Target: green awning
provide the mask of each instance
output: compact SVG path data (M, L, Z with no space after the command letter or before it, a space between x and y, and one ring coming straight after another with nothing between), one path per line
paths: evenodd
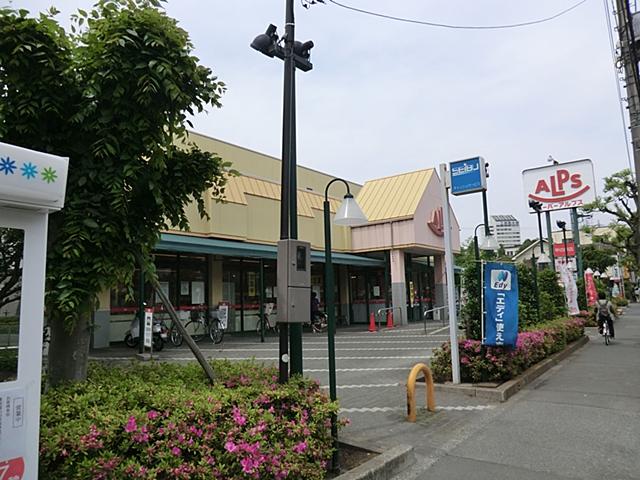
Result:
M277 259L277 247L273 245L267 245L228 240L162 233L160 242L156 246L156 250L190 253L213 254L218 255L270 259ZM332 257L332 263L356 266L384 267L384 260L358 255L333 252ZM325 259L324 251L311 250L311 261L315 263L324 263Z

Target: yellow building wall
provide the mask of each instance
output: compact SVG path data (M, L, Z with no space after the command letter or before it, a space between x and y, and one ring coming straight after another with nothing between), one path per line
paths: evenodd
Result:
M222 203L215 202L208 193L205 203L210 220L200 218L195 202L186 209L191 229L190 234L220 238L233 239L262 244L276 244L280 237L280 213L279 190L281 163L279 159L209 137L191 132L188 138L203 150L216 153L224 160L232 163L231 167L247 179L230 178L227 196L229 201ZM334 177L299 165L297 169L298 203L298 238L310 242L315 250L324 248L324 228L322 206L326 186ZM332 225L332 248L337 251L349 251L351 246L349 228ZM329 195L331 202L332 218L346 191L343 184L336 182L331 188ZM362 186L348 181L352 195L357 195ZM179 233L174 230L169 230L173 233Z

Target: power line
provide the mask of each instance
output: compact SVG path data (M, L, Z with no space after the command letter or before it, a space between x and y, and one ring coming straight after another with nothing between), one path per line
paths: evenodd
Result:
M613 62L613 66L618 97L622 125L625 141L626 153L630 169L633 170L630 149L630 144L624 110L620 81L618 74L616 52L613 36L613 32L609 8L608 0L603 0L603 2L609 37L610 48Z
M545 18L529 21L511 24L481 26L483 25L459 25L440 23L400 17L365 10L341 3L335 0L326 0L330 3L345 9L360 13L390 20L434 27L453 29L480 30L485 30L508 29L529 26L544 23L555 19L570 12L586 2L588 0L581 0L570 7L551 16Z

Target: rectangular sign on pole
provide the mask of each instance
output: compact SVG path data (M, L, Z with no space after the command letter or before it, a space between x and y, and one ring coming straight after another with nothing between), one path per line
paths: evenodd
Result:
M519 293L517 271L516 266L512 264L489 262L484 265L485 293L485 323L483 344L489 346L516 346L518 332L518 299Z
M554 243L553 248L553 253L554 257L558 258L559 257L563 257L567 256L572 257L576 255L575 245L573 241L566 241L566 251L564 243ZM564 254L567 253L567 255Z
M482 157L475 157L473 158L451 162L450 165L450 187L452 195L462 195L486 190L486 163Z
M148 348L152 348L153 328L153 313L152 309L145 309L144 318L144 346Z
M595 200L595 183L593 167L591 160L587 159L556 164L538 168L523 170L523 184L527 205L530 200L541 202L541 211L559 210L580 207Z

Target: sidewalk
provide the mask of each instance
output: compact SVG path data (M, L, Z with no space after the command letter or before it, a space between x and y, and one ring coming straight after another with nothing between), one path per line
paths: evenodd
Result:
M392 447L397 444L413 445L417 464L397 476L396 480L423 479L435 480L456 479L473 480L496 479L552 480L573 479L640 479L640 340L640 305L632 304L615 326L617 338L607 347L595 329L587 329L591 342L522 390L507 402L482 411L466 412L456 419L448 412L439 412L430 417L426 416L416 424L398 423L384 433L373 417L370 429L362 428L355 432L360 439Z

